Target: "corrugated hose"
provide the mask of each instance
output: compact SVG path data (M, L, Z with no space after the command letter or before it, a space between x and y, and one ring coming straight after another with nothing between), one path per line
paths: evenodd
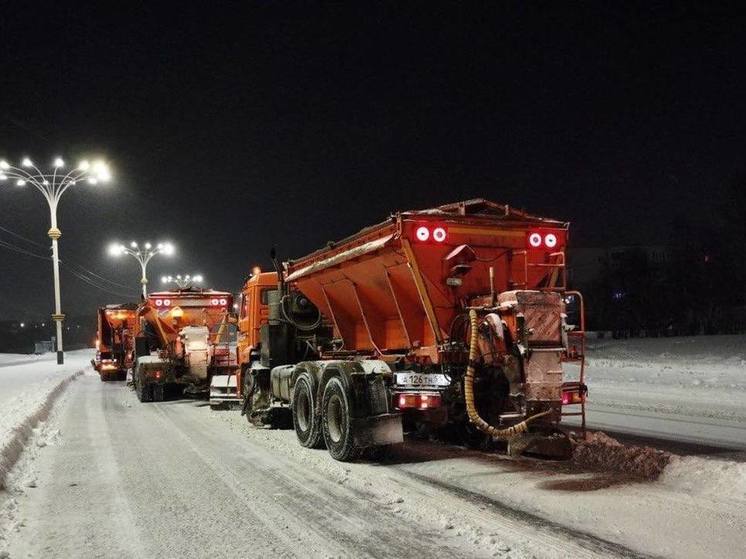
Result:
M480 430L497 439L503 440L507 440L527 431L530 422L551 413L551 409L529 417L517 424L503 429L499 429L490 425L483 419L479 415L475 405L473 388L475 372L475 364L479 355L478 344L478 318L475 309L469 310L469 319L471 332L470 336L469 357L469 361L464 382L464 393L467 412L470 421Z

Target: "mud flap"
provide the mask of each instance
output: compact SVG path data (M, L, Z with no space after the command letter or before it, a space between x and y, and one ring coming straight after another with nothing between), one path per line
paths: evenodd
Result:
M380 415L362 418L355 418L351 420L355 446L361 448L385 445L395 444L403 442L403 431L401 418L401 414L382 414Z

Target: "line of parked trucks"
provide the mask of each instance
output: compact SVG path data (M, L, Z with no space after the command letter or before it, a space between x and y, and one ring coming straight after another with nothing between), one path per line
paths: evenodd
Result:
M306 447L326 447L333 458L347 462L365 453L371 457L404 440L404 433L436 434L470 446L498 440L507 441L510 453L568 454L570 446L566 432L559 427L563 416L578 415L585 426L584 336L582 296L566 289L565 253L569 223L534 216L502 204L476 199L418 211L404 211L299 259L278 263L272 255L276 270L250 275L235 305L231 292L192 288L153 292L138 305L110 305L99 310L96 368L104 380L120 378L130 370L135 391L142 402L163 400L165 386L182 384L189 393L209 395L211 406L237 404L252 424L275 426L292 423L299 443ZM563 365L575 362L578 373L571 382L564 377Z

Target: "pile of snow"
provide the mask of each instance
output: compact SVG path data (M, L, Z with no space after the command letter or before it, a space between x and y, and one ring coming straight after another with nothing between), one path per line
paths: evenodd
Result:
M645 479L653 480L657 479L669 463L671 457L669 453L649 447L642 447L623 444L602 432L588 432L585 440L580 441L574 448L572 462L582 468L605 472L618 472Z
M692 456L686 457L673 457L670 463L661 476L659 480L663 485L674 490L694 496L701 496L717 501L727 501L746 502L746 463Z
M89 365L93 350L82 350L66 353L65 365L56 365L56 357L11 355L5 354L0 357L0 418L0 489L2 489L7 474L17 460L35 426L46 418L52 405L67 384L76 376L82 374Z

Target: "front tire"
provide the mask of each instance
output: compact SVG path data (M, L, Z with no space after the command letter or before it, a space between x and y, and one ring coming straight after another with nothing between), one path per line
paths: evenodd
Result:
M311 383L306 376L301 376L296 380L293 392L292 417L297 438L301 446L308 448L319 448L323 440L323 436L320 418L316 412L316 403Z
M350 407L347 393L341 380L337 377L332 377L327 383L324 390L322 402L322 417L323 435L326 446L330 454L334 459L345 462L354 460L360 455L361 449L354 444L354 438L351 426Z

